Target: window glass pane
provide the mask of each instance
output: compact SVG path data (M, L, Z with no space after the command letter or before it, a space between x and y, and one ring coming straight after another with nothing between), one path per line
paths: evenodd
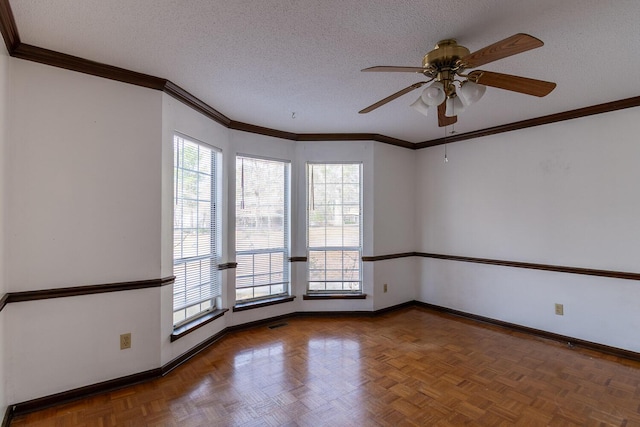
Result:
M196 229L190 228L182 228L182 257L186 258L193 257L197 255L197 246Z
M174 325L179 323L185 320L185 312L181 310L181 311L174 312L173 321Z
M311 281L309 283L309 291L321 291L326 290L326 282L322 281L323 282Z
M307 224L309 291L334 291L357 292L361 290L361 194L361 164L308 164L307 171L308 199Z
M211 175L199 173L198 176L198 196L199 200L204 201L210 201L211 197Z
M252 274L253 270L253 255L249 254L245 255L237 255L236 258L237 265L236 270L236 280L241 277Z
M217 191L215 172L218 154L211 147L174 135L174 248L173 252L175 281L173 295L174 325L179 325L215 307L212 300L220 294L219 274L216 266L219 258L217 241L219 234L219 225L215 215Z
M345 216L344 221L346 225L343 228L343 245L349 247L356 247L360 245L360 229L359 218L356 214L351 216Z
M212 162L214 153L210 150L206 149L202 150L202 148L199 153L199 166L197 170L201 173L209 175L212 175L213 172L212 167Z
M238 264L236 271L236 300L244 300L284 294L288 293L289 221L289 164L286 162L239 156L236 159L236 260Z
M356 183L359 187L360 181L360 164L344 164L343 167L343 182L348 183Z
M185 199L193 200L197 199L197 194L198 174L195 172L187 170L182 170L180 174L181 182L179 188L179 196Z
M236 299L237 301L251 299L253 298L253 289L254 288L251 287L247 288L237 288L236 291Z

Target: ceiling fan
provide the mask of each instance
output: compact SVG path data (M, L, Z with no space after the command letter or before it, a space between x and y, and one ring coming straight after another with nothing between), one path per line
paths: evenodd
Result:
M540 97L546 96L556 87L556 83L488 71L476 70L466 74L462 73L467 69L476 67L539 47L544 46L542 41L530 35L519 33L471 53L466 47L460 45L453 39L446 39L438 42L433 49L423 57L423 67L387 66L376 66L364 69L363 72L405 72L420 73L426 76L428 80L415 83L359 111L362 114L370 112L399 97L428 83L432 82L411 106L425 116L430 108L437 106L439 126L447 126L457 122L457 114L480 99L488 86Z

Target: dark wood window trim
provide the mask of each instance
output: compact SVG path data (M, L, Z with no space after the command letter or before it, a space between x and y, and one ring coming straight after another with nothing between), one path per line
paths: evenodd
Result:
M229 263L219 264L217 268L219 270L233 269L237 268L237 262L227 262Z
M185 324L179 327L174 329L173 333L170 336L170 341L173 342L177 340L211 322L223 316L230 309L216 309Z
M233 312L249 310L279 304L290 302L294 301L295 296L280 296L246 302L237 303L233 308Z
M349 299L366 299L368 294L360 293L339 293L335 294L327 293L313 293L309 294L303 294L303 300L326 300Z

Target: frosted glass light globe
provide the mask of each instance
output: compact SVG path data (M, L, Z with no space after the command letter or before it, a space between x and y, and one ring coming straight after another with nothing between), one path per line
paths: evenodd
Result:
M484 94L486 90L486 86L477 84L470 81L466 81L461 84L458 94L462 102L466 107L476 102L481 99Z
M441 104L445 100L446 96L442 82L434 82L428 87L424 90L421 96L423 102L429 106L436 106Z
M410 105L414 110L424 115L424 116L428 116L428 112L429 106L425 103L423 102L422 97L418 97L416 101Z

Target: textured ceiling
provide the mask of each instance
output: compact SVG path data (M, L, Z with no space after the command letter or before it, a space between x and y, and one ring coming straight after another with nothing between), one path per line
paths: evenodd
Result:
M489 88L483 99L460 115L454 131L462 133L640 95L640 1L636 0L477 0L469 1L387 0L263 0L259 1L163 0L11 0L21 42L171 80L233 120L295 133L377 133L414 142L444 137L444 128L438 128L436 115L424 117L408 107L421 94L418 89L368 114L360 115L357 111L421 79L419 74L389 73L360 73L363 68L378 65L420 66L423 55L439 40L452 37L472 51L522 31L543 40L546 46L483 66L481 69L557 82L557 88L545 99Z

